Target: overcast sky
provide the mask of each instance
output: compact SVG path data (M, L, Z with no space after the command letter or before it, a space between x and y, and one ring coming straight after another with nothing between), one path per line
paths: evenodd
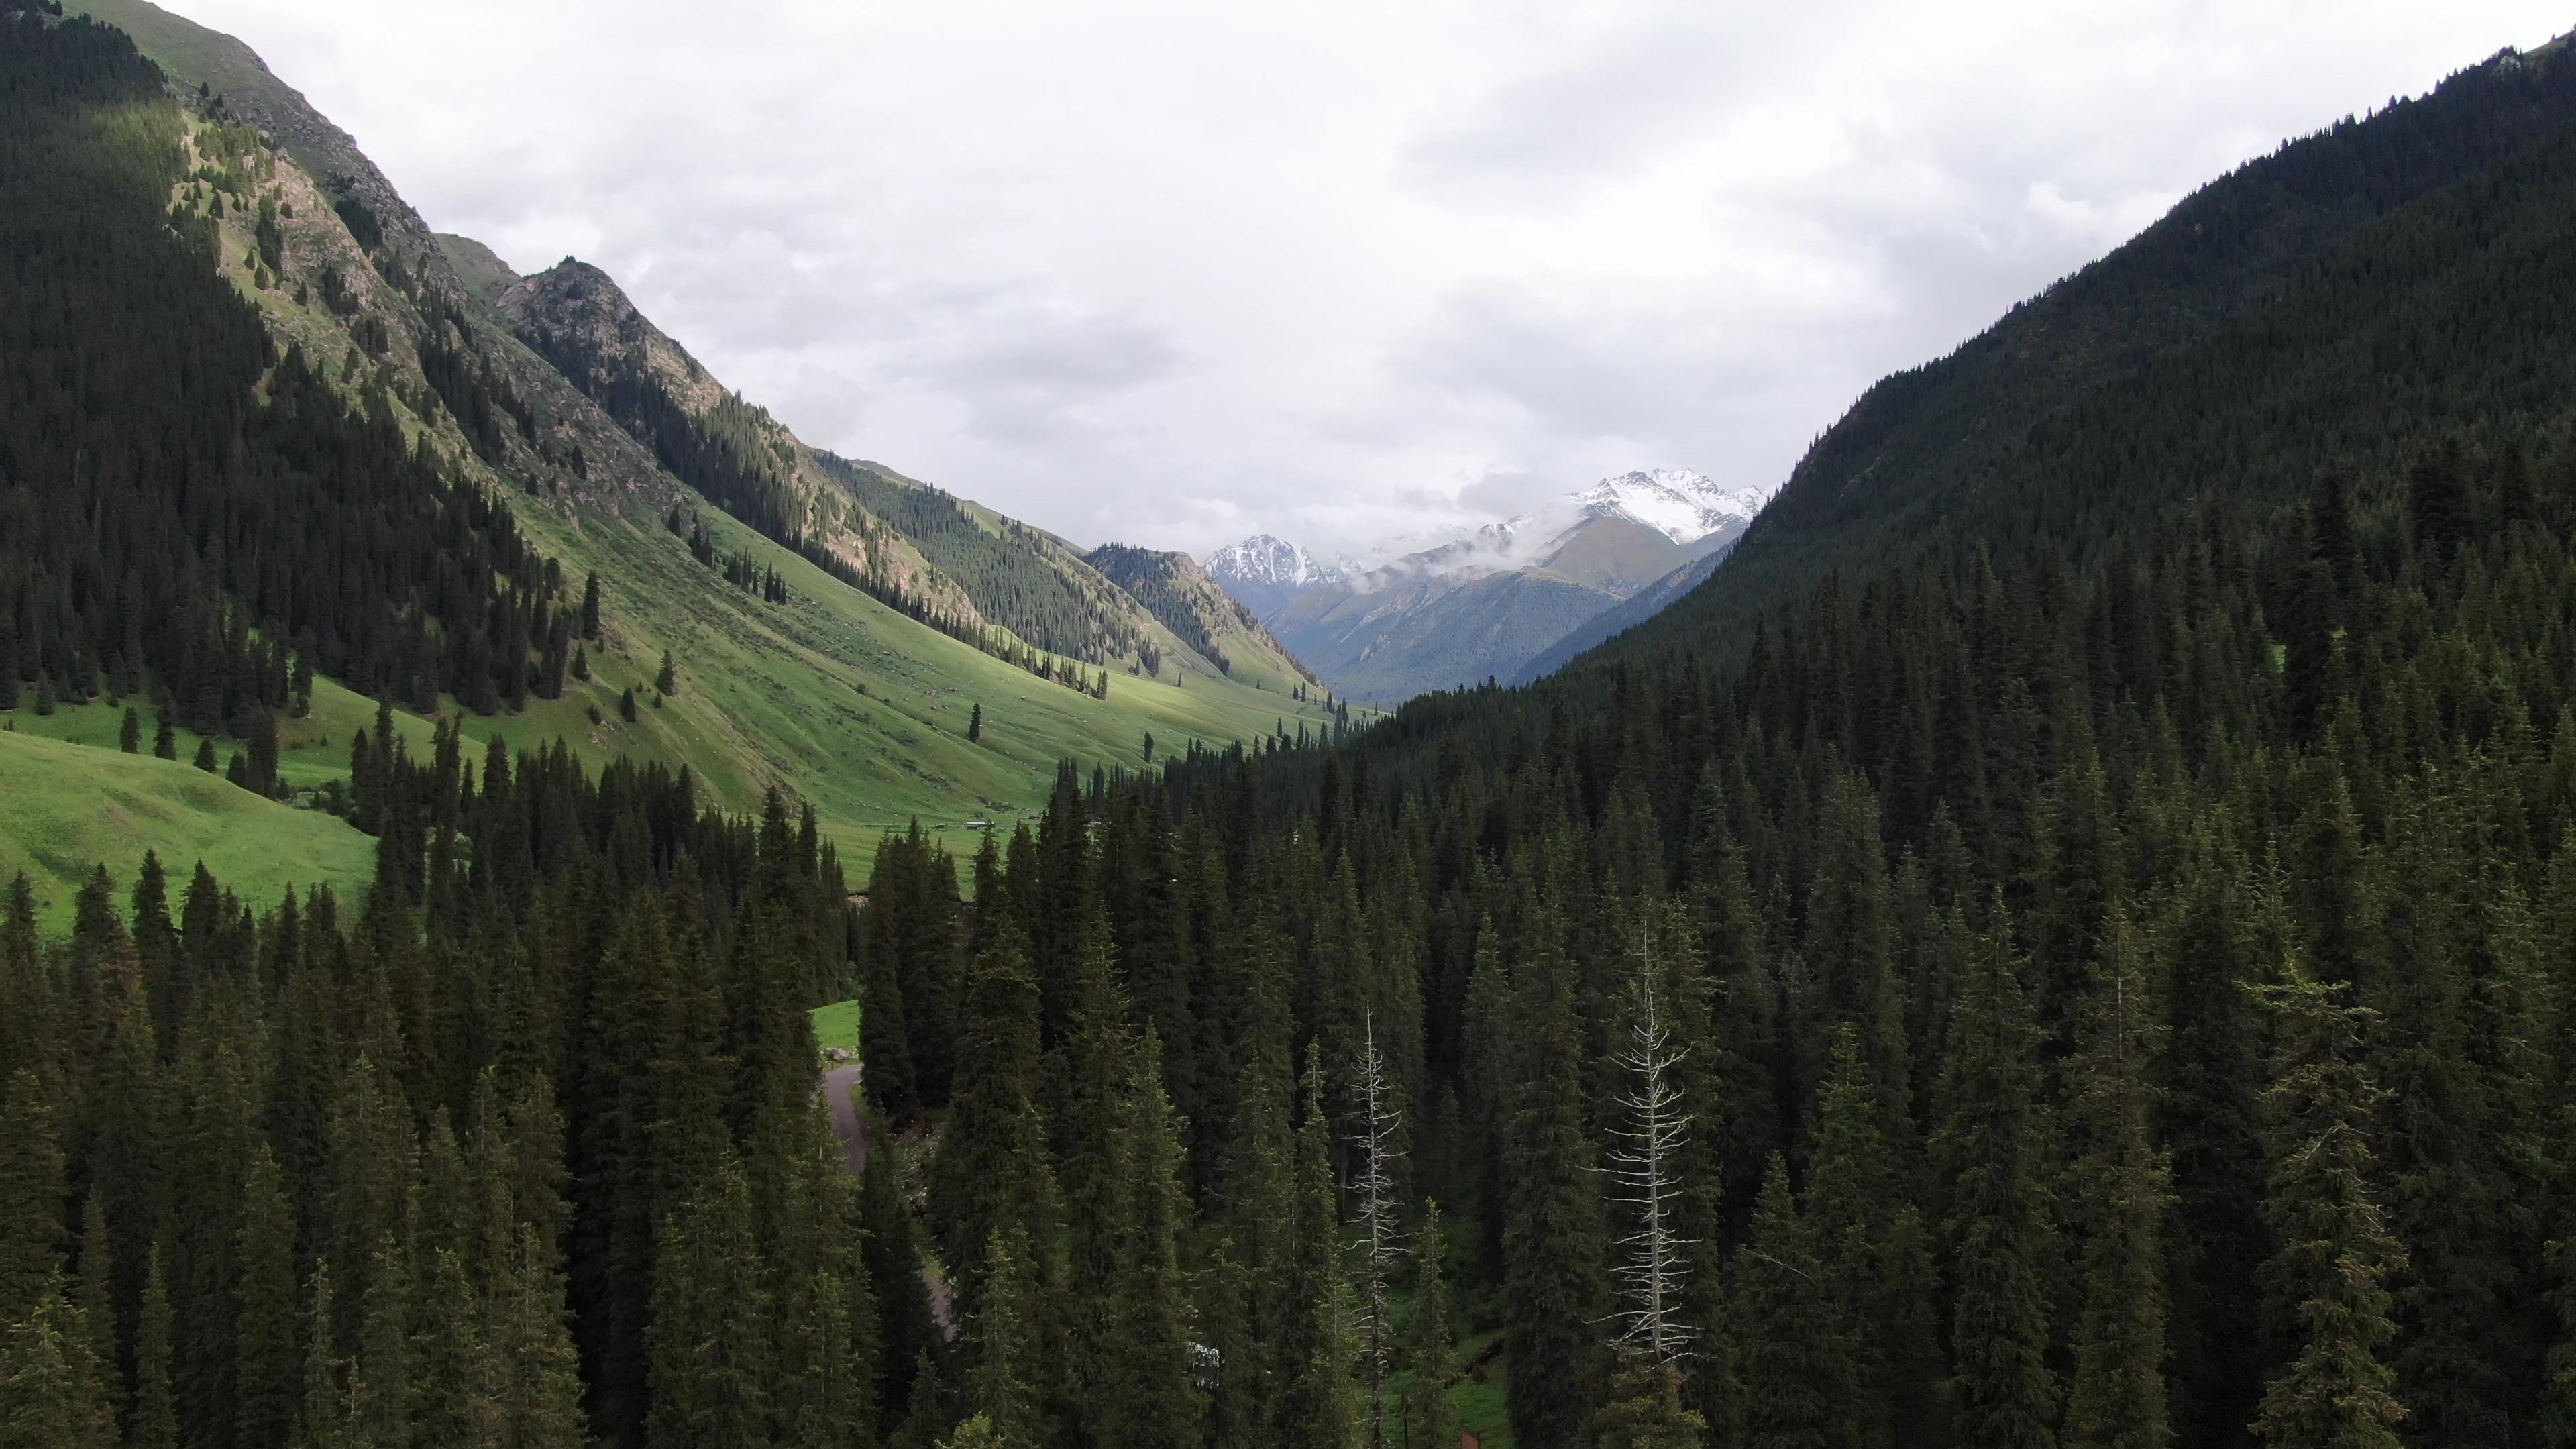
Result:
M1451 521L1498 517L1611 472L1666 465L1768 487L1876 376L1944 353L2018 299L2120 243L2193 187L2276 144L2556 33L2564 7L2516 0L1927 5L1896 3L1198 3L756 0L160 0L245 40L355 138L435 227L481 238L524 272L572 254L603 266L700 359L816 444L883 462L1087 543L1112 538L1201 551L1263 529L1329 551Z

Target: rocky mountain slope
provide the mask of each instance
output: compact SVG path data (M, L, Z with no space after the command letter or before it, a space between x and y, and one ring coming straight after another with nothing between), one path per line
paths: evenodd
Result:
M1664 584L1690 571L1692 583L1740 536L1766 498L1761 490L1730 490L1693 471L1657 469L1610 477L1511 519L1412 543L1397 556L1367 570L1328 567L1297 546L1263 534L1212 555L1210 573L1263 619L1281 640L1337 689L1363 700L1394 702L1428 690L1526 676L1533 661L1593 621L1641 597L1661 607L1684 591Z
M1261 534L1217 550L1207 560L1204 568L1213 581L1258 616L1267 616L1307 589L1346 580L1354 570L1346 561L1324 561L1295 545L1268 534Z

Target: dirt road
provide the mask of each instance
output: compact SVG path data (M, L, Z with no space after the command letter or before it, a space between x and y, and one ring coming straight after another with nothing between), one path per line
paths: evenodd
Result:
M860 1072L858 1064L837 1066L824 1074L822 1084L834 1131L846 1150L848 1170L856 1175L864 1169L868 1148L866 1123L854 1099Z

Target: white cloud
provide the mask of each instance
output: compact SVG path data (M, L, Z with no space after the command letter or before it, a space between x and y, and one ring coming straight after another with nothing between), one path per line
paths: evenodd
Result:
M1204 549L1261 528L1328 550L1501 512L1632 466L1691 466L1730 483L1774 482L1874 377L1944 352L2010 305L2133 234L2184 192L2242 160L2564 23L2543 4L2159 0L1926 7L1871 0L1719 8L1680 0L1436 0L1267 7L804 0L445 0L164 0L191 18L238 34L353 134L435 226L476 236L525 269L574 253L603 266L710 367L822 444L887 463L1071 536Z

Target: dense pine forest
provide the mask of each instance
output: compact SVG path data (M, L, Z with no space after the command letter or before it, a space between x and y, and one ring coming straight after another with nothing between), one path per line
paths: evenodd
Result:
M1744 548L1800 584L1719 628L1687 612L1549 686L1432 697L1345 742L1188 752L1142 775L1065 765L1044 818L956 860L919 828L886 839L860 892L790 793L729 817L683 771L578 765L559 742L468 753L451 721L416 759L387 712L349 743L354 820L378 845L372 890L246 902L186 862L143 858L93 876L66 936L46 940L23 881L0 908L0 1443L84 1446L883 1446L900 1449L1446 1445L1493 1388L1522 1449L2558 1445L2576 1443L2576 442L2568 411L2576 145L2518 109L2431 111L2490 141L2438 186L2423 133L2378 119L2316 139L2387 211L2268 271L2271 291L2026 424L1972 497L1903 547L1874 520L1840 555L1816 540L1845 480L1807 473ZM0 217L16 269L0 273L0 547L17 594L12 683L198 697L208 636L260 662L236 688L277 709L290 657L377 694L545 676L519 607L573 627L500 511L302 381L192 252L172 101L113 31L22 20L0 27L1 176L64 204ZM864 1011L860 1141L835 1140L808 1008L856 994ZM204 397L203 418L153 439L86 426L88 387ZM140 247L171 295L138 301L93 260ZM169 335L114 323L148 304L210 319Z

